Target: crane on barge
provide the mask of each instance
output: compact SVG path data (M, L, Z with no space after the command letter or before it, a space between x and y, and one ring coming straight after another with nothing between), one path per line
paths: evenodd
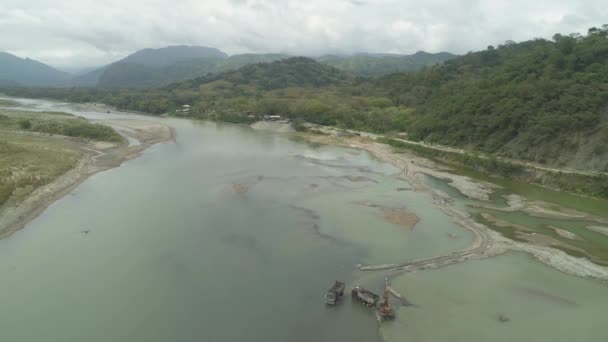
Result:
M376 311L379 320L381 321L394 319L395 315L394 316L394 311L389 302L389 296L390 292L389 289L388 278L385 278L385 285L383 295L383 302L379 306Z
M352 291L352 298L358 301L371 308L375 309L376 316L379 321L384 321L394 319L395 315L394 310L390 304L389 300L390 292L390 288L388 284L388 278L385 278L385 285L382 297L370 291L360 287L356 286Z

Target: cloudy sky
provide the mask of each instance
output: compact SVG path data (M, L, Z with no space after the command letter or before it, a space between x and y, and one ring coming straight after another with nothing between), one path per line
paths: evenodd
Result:
M95 66L114 61L138 49L180 44L213 46L231 54L239 53L284 52L294 54L350 53L355 52L412 53L417 51L465 53L509 40L521 41L536 37L550 38L554 33L586 32L587 28L608 23L608 7L605 0L313 0L54 0L1 0L0 5L0 49L24 57L34 58L61 68Z

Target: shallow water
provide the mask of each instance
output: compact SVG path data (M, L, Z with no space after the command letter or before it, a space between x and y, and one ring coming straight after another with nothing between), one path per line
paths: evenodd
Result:
M244 126L144 117L166 123L176 128L177 141L153 146L140 157L114 169L93 176L70 194L48 208L41 216L11 238L0 241L0 341L293 341L379 341L382 334L389 341L567 341L606 341L601 308L607 307L608 288L595 282L562 274L537 262L525 254L515 254L392 278L392 285L418 306L399 308L397 320L378 329L373 313L350 300L335 308L326 308L322 302L323 293L336 278L347 282L347 290L356 282L379 292L384 274L353 272L355 264L395 262L450 252L468 246L472 237L433 205L429 193L412 191L408 183L395 177L396 169L357 150L307 144L290 140L286 136L255 132ZM411 210L422 219L412 231L387 223L378 209L356 204L362 201ZM128 114L79 112L72 105L29 99L30 110L64 110L95 119L142 118ZM471 201L450 192L458 207L470 210ZM449 192L451 187L438 181L430 185ZM512 322L498 323L498 314L506 314Z
M483 208L487 206L498 208L508 207L504 195L516 194L524 197L529 200L540 200L558 206L593 214L599 209L603 209L601 217L608 213L608 205L604 205L606 201L599 199L581 198L579 202L571 201L565 203L563 199L573 195L566 194L562 196L551 196L555 191L536 187L527 191L522 191L522 184L512 187L510 181L500 182L502 188L496 190L489 201L481 201L465 197L456 189L449 185L447 181L428 176L424 176L425 184L448 193L455 201L454 205L462 211L466 211L475 216L477 220L500 233L508 238L523 242L527 242L516 234L522 230L514 227L499 227L479 217L479 213L488 213L498 219L523 228L526 233L540 233L560 242L564 245L558 248L576 257L586 256L593 262L599 265L608 266L608 236L591 230L586 227L605 224L583 219L570 219L539 217L521 211L507 212ZM554 227L570 232L576 235L579 239L575 240L563 237L555 232ZM585 253L576 249L583 249ZM566 249L565 245L571 246Z
M470 244L470 237L432 205L429 195L396 190L410 185L392 176L397 170L357 150L332 147L315 147L290 140L284 136L254 132L247 127L181 120L155 119L177 128L177 142L155 145L138 158L115 169L95 175L51 207L19 233L0 242L0 298L0 334L3 341L242 341L375 341L379 338L377 324L371 312L349 302L336 308L326 308L321 299L335 278L354 283L353 268L358 263L386 262L448 252ZM385 222L378 211L354 203L360 199L415 210L424 220L413 232ZM39 101L45 110L64 110L70 106ZM94 114L95 118L115 119L121 115ZM244 194L235 193L235 184L248 188ZM450 231L462 237L456 241L446 237ZM359 176L370 181L355 181L344 176Z
M491 259L463 263L439 270L413 273L393 279L392 286L407 295L417 306L401 308L398 312L399 320L383 325L382 332L388 341L446 341L455 342L482 341L487 342L534 341L568 342L573 341L602 342L607 340L608 335L605 325L605 311L608 306L608 288L603 284L563 274L533 260L529 255L521 253L511 253ZM504 323L499 320L501 315L510 321Z

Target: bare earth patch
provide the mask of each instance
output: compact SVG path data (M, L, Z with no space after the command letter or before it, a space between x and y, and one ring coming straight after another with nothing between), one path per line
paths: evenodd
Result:
M403 208L384 208L383 211L384 217L387 221L391 223L399 226L405 229L413 230L415 226L419 221L419 219L417 215Z
M558 228L553 226L549 226L549 228L553 229L558 235L564 238L570 239L572 240L583 241L583 239L577 235L573 233L563 229Z
M404 208L394 208L388 207L373 203L369 201L363 201L361 202L356 202L356 204L364 206L373 208L377 208L381 210L384 218L389 223L397 225L405 229L413 230L415 226L419 221L419 217L414 213Z
M242 195L247 193L249 190L249 186L245 184L237 183L233 183L232 186L233 192L236 194Z
M587 226L586 228L592 231L608 236L608 227L598 226Z

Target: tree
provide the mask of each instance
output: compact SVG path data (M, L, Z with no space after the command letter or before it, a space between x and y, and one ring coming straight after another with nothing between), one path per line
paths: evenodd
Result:
M20 128L26 130L27 130L31 129L32 125L31 121L27 119L20 119L18 122Z

